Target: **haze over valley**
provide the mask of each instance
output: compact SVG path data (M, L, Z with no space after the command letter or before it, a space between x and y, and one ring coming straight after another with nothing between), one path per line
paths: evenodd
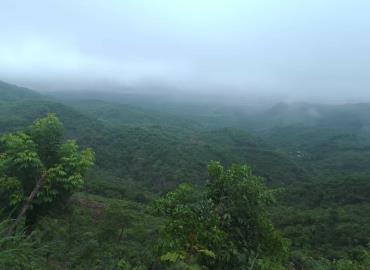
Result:
M370 4L365 1L290 1L192 0L84 1L6 0L1 2L0 33L0 269L21 270L208 270L368 270L370 265L370 54L369 50Z

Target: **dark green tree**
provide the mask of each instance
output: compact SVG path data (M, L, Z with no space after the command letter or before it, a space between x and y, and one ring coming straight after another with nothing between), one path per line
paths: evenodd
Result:
M46 117L38 120L26 130L19 132L5 135L1 137L0 156L0 187L2 187L0 193L0 200L1 208L8 212L16 219L9 231L11 233L20 222L25 218L25 225L30 233L39 216L48 212L48 210L58 204L65 202L74 191L83 186L83 177L87 169L93 164L94 156L92 150L88 149L80 151L75 141L71 140L63 142L63 125L55 115L50 114Z
M162 239L159 249L162 261L169 263L186 263L190 268L196 265L210 269L280 269L286 253L286 245L271 223L268 212L268 206L274 201L273 192L265 187L261 178L254 175L248 166L233 165L230 169L225 170L218 162L211 162L208 167L209 173L209 182L205 188L195 188L186 184L180 185L175 191L168 194L156 202L156 208L167 217L167 222L162 235Z
M266 187L262 178L254 175L250 167L241 165L232 165L230 169L225 170L219 162L211 162L208 167L209 175L209 181L207 187L207 196L215 206L215 210L219 219L221 229L228 233L229 238L235 246L239 254L253 254L258 258L265 256L273 257L276 255L281 255L285 248L284 242L277 231L275 230L269 217L268 208L274 201L274 191Z

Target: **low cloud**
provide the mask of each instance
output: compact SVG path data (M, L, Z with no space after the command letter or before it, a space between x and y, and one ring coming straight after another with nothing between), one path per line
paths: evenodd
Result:
M370 51L370 38L366 36L370 25L370 19L367 13L370 4L365 1L293 1L251 0L197 1L193 0L125 1L112 0L100 1L67 0L63 1L34 1L4 0L1 5L0 28L1 35L0 50L0 79L44 90L55 90L96 88L103 89L126 87L137 88L153 83L157 90L162 84L166 90L208 94L227 94L237 96L278 96L294 100L361 101L370 100Z

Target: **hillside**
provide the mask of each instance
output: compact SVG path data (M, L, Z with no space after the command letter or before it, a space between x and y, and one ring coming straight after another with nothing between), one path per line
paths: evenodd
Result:
M279 104L267 111L249 116L240 108L219 110L218 106L202 108L203 116L176 111L168 112L169 104L162 110L154 110L144 104L137 106L106 100L46 98L30 90L3 83L4 102L0 102L0 134L24 129L36 119L54 112L64 125L65 138L75 138L80 146L93 148L96 155L96 165L88 172L83 190L73 196L64 207L57 209L39 222L37 232L43 235L43 243L53 246L50 264L57 269L65 269L62 262L68 262L70 269L97 269L101 263L114 269L118 257L131 265L150 265L155 261L156 245L164 220L152 213L152 201L168 191L172 191L181 183L193 183L201 191L207 180L207 165L210 160L218 160L227 167L235 163L249 164L256 175L263 176L277 198L270 210L273 223L289 241L290 263L297 269L318 270L309 265L328 265L334 260L363 261L369 239L370 223L366 217L370 204L366 195L369 189L370 142L368 138L369 106L365 104L336 106L303 104ZM216 119L207 125L207 119ZM145 241L147 248L141 249Z
M324 105L300 104L280 104L265 112L255 117L253 126L254 128L254 134L260 136L265 140L288 152L291 156L295 156L297 161L322 175L331 176L343 174L364 173L370 173L368 165L370 162L370 104Z
M20 87L0 81L0 102L20 101L21 100L37 100L42 99L42 95L36 92L26 88Z
M219 160L226 164L238 162L251 164L255 171L266 177L271 184L280 184L301 181L306 178L306 172L286 155L270 148L261 141L243 131L230 129L203 130L185 120L176 121L172 115L162 118L171 120L160 122L160 115L153 116L145 111L131 107L128 112L127 107L105 102L94 101L78 102L73 108L56 102L32 99L16 101L17 89L12 87L13 101L0 105L0 131L4 132L18 129L27 126L34 120L50 112L57 114L64 124L68 137L75 138L84 146L92 147L97 155L97 165L106 173L122 179L121 181L131 181L144 183L147 187L158 191L173 188L177 183L185 181L204 184L206 163L210 160ZM149 126L149 121L154 118L158 121ZM97 112L90 112L94 107ZM110 113L115 117L109 118Z
M179 117L168 113L164 113L121 103L105 101L103 100L95 100L84 99L80 100L59 100L68 106L76 109L91 117L102 121L108 124L117 125L144 126L154 126L156 125L161 126L185 128L195 128L200 126L199 124L184 118Z
M300 124L307 127L331 128L339 130L357 129L370 125L369 119L370 105L366 103L334 105L301 103L280 103L265 111L255 116L254 121L251 121L253 129L262 131L267 129L276 128L282 128Z
M149 115L155 122L159 120L163 126L169 120L172 124L174 120L204 128L210 129L228 127L239 128L244 127L246 117L251 115L256 111L262 110L256 105L248 102L246 107L244 101L234 100L230 101L218 98L207 97L201 98L195 98L190 95L175 95L170 93L166 94L137 93L127 92L131 89L122 89L122 92L98 91L67 91L53 92L48 94L67 105L83 108L87 112L99 117L101 113L106 116L113 116L108 114L113 110L119 114L124 113L133 114L133 117L138 117L139 122L149 120ZM126 115L125 117L119 120L115 114L112 118L108 117L105 120L113 121L127 119ZM141 116L145 118L140 120Z

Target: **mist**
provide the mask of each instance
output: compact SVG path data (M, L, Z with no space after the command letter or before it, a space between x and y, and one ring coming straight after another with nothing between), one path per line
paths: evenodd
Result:
M303 1L274 1L210 0L196 1L164 0L152 1L148 0L122 1L115 0L95 1L70 0L60 1L36 0L32 1L2 0L1 5L0 28L1 35L0 50L0 80L44 91L74 91L78 90L123 91L154 93L169 93L173 95L214 96L240 98L266 98L292 101L349 102L370 101L370 33L370 3L362 0L346 1L319 0Z

